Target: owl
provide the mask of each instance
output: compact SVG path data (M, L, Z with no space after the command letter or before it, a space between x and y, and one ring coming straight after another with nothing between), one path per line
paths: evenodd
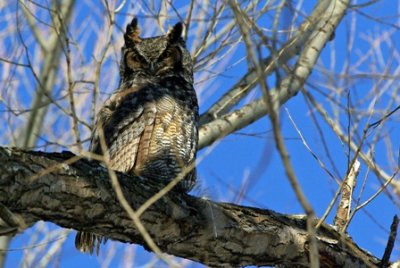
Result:
M181 179L175 188L182 192L188 192L194 186L196 179L196 170L194 166L197 148L198 136L198 104L196 95L193 85L193 63L189 52L186 48L182 35L183 25L179 23L172 27L166 35L147 38L140 38L137 18L127 25L124 37L124 45L121 52L120 73L120 82L119 87L104 104L98 113L91 140L90 151L95 154L104 155L109 166L114 170L138 176L150 180L155 180L167 183L176 178ZM92 253L94 248L99 249L99 245L105 239L94 234L78 232L75 242L76 246L80 251ZM106 151L101 143L106 145Z

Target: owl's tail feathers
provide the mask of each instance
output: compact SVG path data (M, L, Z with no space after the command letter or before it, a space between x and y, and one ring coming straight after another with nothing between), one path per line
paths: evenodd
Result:
M75 238L75 247L80 251L84 253L88 253L93 254L94 248L96 248L96 255L98 255L101 243L105 244L107 240L107 238L96 235L95 234L78 231L78 232Z
M193 189L196 184L197 178L197 172L196 167L189 167L193 169L191 169L182 181L180 181L178 185L178 189L186 193Z

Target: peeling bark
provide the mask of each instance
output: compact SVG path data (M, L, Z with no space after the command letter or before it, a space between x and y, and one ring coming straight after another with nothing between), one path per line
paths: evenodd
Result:
M196 261L214 267L224 267L254 265L258 266L267 265L285 267L308 267L308 235L306 229L306 219L302 216L290 216L268 210L215 202L180 193L172 192L155 203L142 214L141 219L156 244L166 253ZM120 205L112 189L107 170L98 163L79 158L69 152L57 153L30 152L0 147L0 205L12 212L14 219L6 222L18 222L19 226L7 226L0 219L0 230L15 227L20 231L40 220L49 221L66 228L93 232L121 242L139 244L147 248L143 239L126 213ZM349 237L341 235L328 225L323 225L317 231L318 245L322 267L378 267L379 260L357 246ZM163 185L123 174L118 174L118 178L123 188L124 195L135 210L159 190ZM0 209L0 218L5 214Z

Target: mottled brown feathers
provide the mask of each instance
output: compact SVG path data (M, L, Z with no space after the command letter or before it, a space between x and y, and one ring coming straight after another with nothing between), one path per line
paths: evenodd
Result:
M122 49L120 68L121 79L119 87L104 104L97 116L92 136L90 151L96 154L105 155L108 166L115 170L141 176L146 179L162 181L166 184L177 177L182 178L175 189L186 193L194 186L196 179L196 170L194 166L197 148L198 134L198 105L195 91L193 87L193 64L189 53L181 36L183 27L182 23L177 23L166 35L148 38L141 38L136 17L128 24L124 35L125 43ZM103 239L97 235L82 232L78 232L76 239L76 247L82 251L92 253L94 248L99 246ZM108 151L103 151L100 145L100 139L104 139Z

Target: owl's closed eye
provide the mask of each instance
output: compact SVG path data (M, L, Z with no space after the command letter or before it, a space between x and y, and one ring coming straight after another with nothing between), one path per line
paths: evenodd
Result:
M183 77L189 83L193 83L192 74L192 61L189 53L185 46L185 43L182 37L182 24L178 23L165 35L147 38L141 38L136 24L132 23L127 26L125 37L125 45L122 49L121 74L123 80L131 80L135 77L139 76L149 78L163 77L170 76Z
M179 48L180 47L170 47L172 48L167 48L165 51L158 60L157 63L157 74L161 75L165 72L170 71L178 72L183 68L182 63L182 54Z
M146 55L142 55L137 49L132 49L125 54L125 60L124 58L126 69L126 75L130 73L140 72L147 73L150 75L164 75L169 73L167 72L173 72L175 74L183 69L182 60L182 52L178 46L174 44L168 44L164 51L160 54L158 58L153 59L150 57L146 57Z
M125 54L125 58L126 72L132 72L149 69L150 67L148 62L139 54L135 51L130 51Z

